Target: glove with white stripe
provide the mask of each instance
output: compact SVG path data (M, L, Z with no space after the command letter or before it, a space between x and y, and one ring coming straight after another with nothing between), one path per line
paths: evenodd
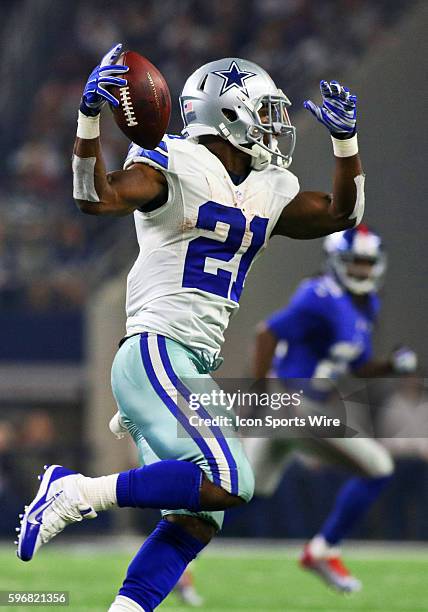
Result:
M114 64L121 52L122 48L122 44L117 44L103 57L100 64L94 68L89 77L84 89L80 106L80 110L84 115L94 117L100 113L102 107L107 101L115 107L119 106L119 102L105 87L113 84L120 87L127 85L127 81L117 76L112 76L123 74L130 69L126 66Z
M417 368L418 364L418 360L416 352L409 348L410 347L402 346L395 349L392 353L390 357L390 361L393 371L398 374L410 374L415 372Z
M357 96L351 94L348 88L341 86L335 79L329 83L323 79L320 83L320 89L323 100L321 106L318 106L310 100L306 100L303 105L307 109L317 118L317 120L327 127L333 137L339 139L347 139L352 137L356 132L356 110Z

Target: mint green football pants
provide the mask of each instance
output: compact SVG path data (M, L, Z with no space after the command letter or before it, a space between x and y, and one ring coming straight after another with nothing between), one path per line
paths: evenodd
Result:
M132 337L125 341L116 354L112 368L112 388L122 420L137 445L141 465L147 465L160 460L171 459L195 462L213 483L249 502L254 492L254 479L252 470L239 439L229 427L227 431L217 425L195 425L195 416L207 419L215 417L230 417L234 414L224 406L214 402L194 410L188 405L194 394L208 393L219 388L193 351L177 342L157 334L146 332ZM224 516L224 511L194 513L184 510L162 510L162 515L173 514L183 514L197 516L213 524L217 530L221 528Z

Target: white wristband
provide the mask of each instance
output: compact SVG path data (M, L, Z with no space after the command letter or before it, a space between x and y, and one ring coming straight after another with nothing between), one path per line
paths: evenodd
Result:
M78 121L77 132L76 136L83 139L94 139L100 136L100 116L98 115L94 117L89 117L85 115L79 110L78 117Z
M331 136L333 147L334 155L341 158L346 157L355 156L358 152L358 143L357 134L348 139L343 140L335 138Z

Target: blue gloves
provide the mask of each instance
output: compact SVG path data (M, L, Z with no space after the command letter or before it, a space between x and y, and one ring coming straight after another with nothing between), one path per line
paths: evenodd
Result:
M89 77L83 92L80 108L80 110L84 115L93 117L99 114L102 107L107 101L115 107L119 106L119 102L105 87L113 84L120 87L127 85L127 80L111 75L118 75L126 72L130 69L126 66L113 64L119 56L122 49L122 44L117 44L103 57L100 64L94 68Z
M344 139L351 138L356 132L356 106L357 98L355 95L351 95L349 89L342 86L336 81L328 82L324 80L320 82L320 89L323 100L322 106L318 106L308 99L303 104L317 119L317 120L327 127L333 137L340 139Z

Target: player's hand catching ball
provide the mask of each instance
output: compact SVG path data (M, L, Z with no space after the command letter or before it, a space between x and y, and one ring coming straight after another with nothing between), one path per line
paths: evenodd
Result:
M122 48L122 44L117 44L103 57L100 64L94 68L89 77L83 92L80 108L80 110L84 115L93 117L99 114L102 107L107 101L115 107L119 106L119 101L105 88L111 85L115 85L121 87L127 85L127 81L120 77L113 75L119 75L127 72L129 67L122 65L116 65L115 62L121 53Z
M335 79L329 83L323 79L320 83L320 89L322 97L322 105L318 106L310 100L306 100L303 105L307 109L329 130L332 136L338 139L344 139L351 138L356 132L356 109L357 97L351 94L348 88L341 86Z

